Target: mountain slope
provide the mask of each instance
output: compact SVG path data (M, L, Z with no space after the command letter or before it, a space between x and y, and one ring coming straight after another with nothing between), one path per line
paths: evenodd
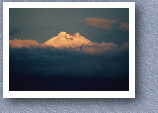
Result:
M58 35L58 36L52 38L45 42L44 43L45 45L52 46L60 48L61 47L78 47L82 45L89 45L93 44L92 42L79 34L80 33L69 34L65 32L60 32Z

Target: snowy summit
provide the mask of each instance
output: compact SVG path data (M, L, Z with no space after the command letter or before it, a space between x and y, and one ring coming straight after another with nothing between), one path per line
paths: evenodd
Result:
M69 34L65 32L61 32L58 34L59 35L50 39L43 43L46 45L51 46L52 46L60 48L61 47L78 47L82 45L89 45L93 44L92 42L81 35L77 32L78 33Z

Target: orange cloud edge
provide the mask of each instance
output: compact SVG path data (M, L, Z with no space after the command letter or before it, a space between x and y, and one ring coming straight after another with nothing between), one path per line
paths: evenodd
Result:
M112 28L112 25L118 22L118 20L103 19L101 18L96 17L92 18L88 17L90 18L86 18L84 21L86 25L98 28L108 30ZM129 23L127 22L120 22L119 25L119 29L125 31L129 31Z
M93 43L90 45L84 45L77 47L71 48L73 47L67 47L63 48L68 50L70 48L74 50L74 51L81 52L91 53L93 54L107 52L107 51L124 50L128 48L129 48L129 44L127 42L122 44L123 45L119 46L116 44L112 42L107 43L103 42L101 43ZM41 44L39 43L35 40L27 40L15 39L13 40L9 40L9 46L12 48L23 48L21 47L28 48L43 48L52 47L56 48L56 47L52 46L49 45L49 46L43 43ZM56 49L62 49L63 47L62 48L58 48Z
M98 18L87 18L86 17L85 22L87 25L99 28L104 29L108 29L106 30L110 29L113 24L117 22L117 20L113 20Z

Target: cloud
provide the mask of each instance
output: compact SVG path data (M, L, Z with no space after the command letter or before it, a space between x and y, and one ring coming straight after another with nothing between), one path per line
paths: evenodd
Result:
M13 40L9 40L9 43L10 47L14 48L18 48L25 47L27 48L34 47L44 46L40 44L36 41L34 40L23 40L19 39L15 39Z
M119 28L124 31L129 31L129 23L125 22L121 22Z
M107 43L103 42L101 43L93 43L85 45L83 45L76 47L65 47L57 48L55 49L62 50L71 51L82 52L92 54L96 54L100 53L109 52L119 48L117 44L111 42ZM9 43L10 47L13 48L23 48L21 47L30 48L55 48L55 47L43 44L39 44L37 41L33 40L29 40L13 39L15 40L10 40Z
M99 54L88 54L84 52L78 52L73 50L65 49L58 49L53 47L43 48L10 48L10 67L11 71L16 73L17 74L28 73L28 75L33 76L37 74L40 74L46 76L54 75L55 77L56 75L63 76L96 76L98 73L98 76L102 76L106 77L111 76L117 76L116 72L120 75L119 73L121 73L125 71L128 66L126 63L128 63L128 51L124 51L124 50L119 48L122 46L119 47L114 49L109 52L106 51ZM114 72L112 71L112 72L109 70L115 70ZM126 65L127 67L123 68Z
M94 43L91 45L84 45L80 47L80 51L92 54L103 53L104 52L108 52L112 50L117 48L118 46L118 45L111 42L109 43L101 42L103 43Z
M88 76L95 75L95 67L91 67L93 64L93 66L97 64L100 65L98 68L104 68L98 63L102 63L101 64L105 61L107 61L104 63L110 64L108 63L109 61L105 58L114 60L116 58L121 55L123 57L125 52L128 57L129 48L129 44L127 42L122 44L123 45L118 45L114 43L111 42L107 43L104 42L100 43L93 43L89 45L83 45L78 47L70 48L56 48L52 46L48 46L43 44L39 44L37 41L33 40L23 40L13 39L15 40L10 40L9 44L10 44L10 60L13 64L12 63L13 68L16 61L16 64L20 63L20 64L16 66L22 65L21 63L25 62L24 69L21 70L21 66L16 68L20 71L26 71L32 70L32 74L34 74L42 69L43 71L39 73L48 72L44 75L50 75L54 73L58 75L65 75L66 73L69 75L74 75L74 72L76 73L75 75L83 75L81 74ZM79 71L76 67L80 67ZM72 72L70 72L70 69L72 69ZM83 71L80 72L80 68ZM32 62L33 63L28 63L28 62ZM64 70L64 73L61 71ZM109 71L105 72L107 74L108 72ZM90 71L92 72L88 72L88 70ZM28 66L31 65L32 67ZM111 76L114 75L113 73Z
M103 29L107 29L107 30L111 28L111 25L117 22L117 20L112 20L97 18L87 18L86 17L85 22L87 25L99 28Z

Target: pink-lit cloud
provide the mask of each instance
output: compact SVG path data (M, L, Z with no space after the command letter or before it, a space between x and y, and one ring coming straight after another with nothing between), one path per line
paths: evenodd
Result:
M37 41L33 40L23 40L19 39L15 39L13 40L9 40L9 43L10 47L14 48L18 48L25 47L27 48L40 46L40 45Z
M124 31L129 31L129 23L125 22L121 22L119 26L120 29Z
M120 46L119 46L116 44L111 42L107 43L103 42L101 43L97 43L93 42L93 43L85 45L83 45L76 47L64 47L66 48L62 47L63 48L57 47L57 48L53 46L51 46L57 49L72 51L81 52L92 54L102 53L107 52L114 52L123 51L127 49L128 51L128 48L129 44L127 43L125 43ZM9 43L10 47L13 48L20 48L24 47L28 48L35 47L33 48L40 47L45 48L50 47L49 45L41 44L40 45L37 41L33 40L29 40L13 39L15 40L10 40Z
M111 24L112 25L118 21L116 20L112 20L97 18L87 18L86 17L85 22L87 25L99 28L103 29L107 29L107 30L111 28Z

